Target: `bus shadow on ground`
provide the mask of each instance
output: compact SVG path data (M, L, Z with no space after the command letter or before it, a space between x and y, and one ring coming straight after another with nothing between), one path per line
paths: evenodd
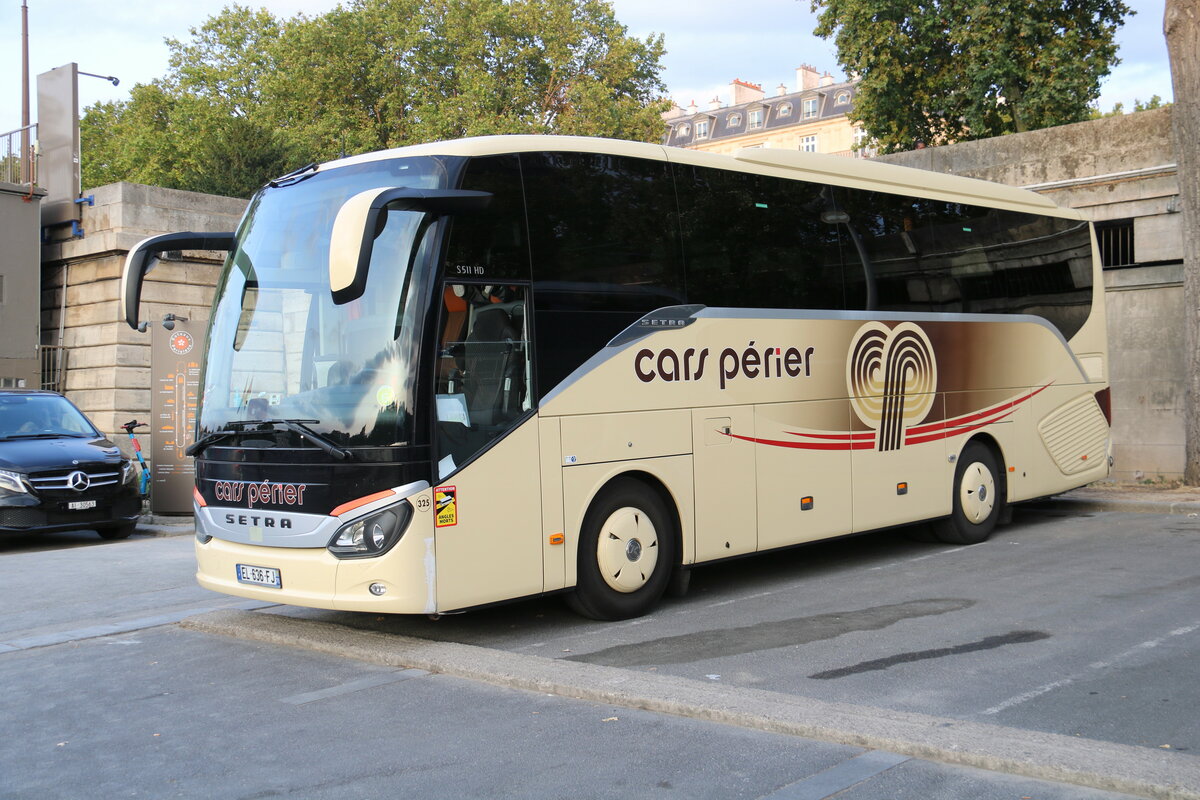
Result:
M690 588L683 597L664 597L656 613L669 613L728 600L734 602L745 596L774 591L807 579L859 573L879 565L952 549L956 546L922 540L922 525L904 527L820 541L701 566L693 569ZM615 624L585 619L566 608L559 593L500 604L465 612L432 617L412 615L388 615L276 606L262 612L327 622L348 628L443 641L502 647L516 639L570 634Z

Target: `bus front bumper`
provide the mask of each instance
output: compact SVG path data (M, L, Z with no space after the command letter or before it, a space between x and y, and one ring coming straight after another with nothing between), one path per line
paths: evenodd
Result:
M275 603L333 610L404 614L436 613L432 540L406 536L388 552L375 558L338 559L324 548L284 548L239 544L215 538L203 543L196 539L197 581L202 587L226 594ZM257 585L238 578L264 578L277 582L279 586ZM241 568L257 568L257 572Z

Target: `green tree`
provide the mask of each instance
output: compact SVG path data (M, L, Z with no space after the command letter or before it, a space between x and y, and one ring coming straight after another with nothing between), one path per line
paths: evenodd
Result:
M323 15L279 20L269 13L231 5L192 31L189 41L167 40L171 53L169 74L149 86L137 86L129 102L93 106L86 111L83 140L85 181L134 180L168 186L244 196L266 180L293 166L346 154L462 136L513 133L558 133L656 141L661 134L663 37L631 38L606 0L353 0Z
M1126 16L1134 13L1120 0L830 0L811 0L812 9L819 14L815 35L834 40L842 68L861 79L850 118L860 124L882 152L897 152L919 145L981 138L1086 120L1099 93L1099 81L1118 62L1114 35Z
M1148 101L1143 101L1135 97L1133 112L1134 113L1166 107L1172 105L1170 102L1163 102L1162 97L1154 93ZM1089 119L1097 119L1124 115L1125 109L1123 102L1117 102L1110 111L1104 112L1094 106L1089 114Z

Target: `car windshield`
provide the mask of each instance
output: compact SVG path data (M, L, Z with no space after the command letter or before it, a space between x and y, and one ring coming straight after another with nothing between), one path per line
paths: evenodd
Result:
M309 429L340 445L388 445L410 443L418 328L429 276L426 266L440 228L431 215L416 211L391 211L376 237L364 295L343 305L333 304L328 279L329 244L334 218L344 202L355 194L381 187L440 188L453 187L462 159L418 157L378 161L327 169L267 187L252 200L219 284L209 334L199 432L201 437L249 420L303 420Z
M83 437L94 438L102 436L83 414L64 398L57 395L19 395L0 395L0 439L67 437Z

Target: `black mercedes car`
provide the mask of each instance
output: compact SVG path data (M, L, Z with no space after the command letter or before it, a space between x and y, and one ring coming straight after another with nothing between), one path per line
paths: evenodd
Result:
M67 398L50 391L0 389L0 533L65 531L91 528L107 539L121 539L133 534L141 511L137 469Z

